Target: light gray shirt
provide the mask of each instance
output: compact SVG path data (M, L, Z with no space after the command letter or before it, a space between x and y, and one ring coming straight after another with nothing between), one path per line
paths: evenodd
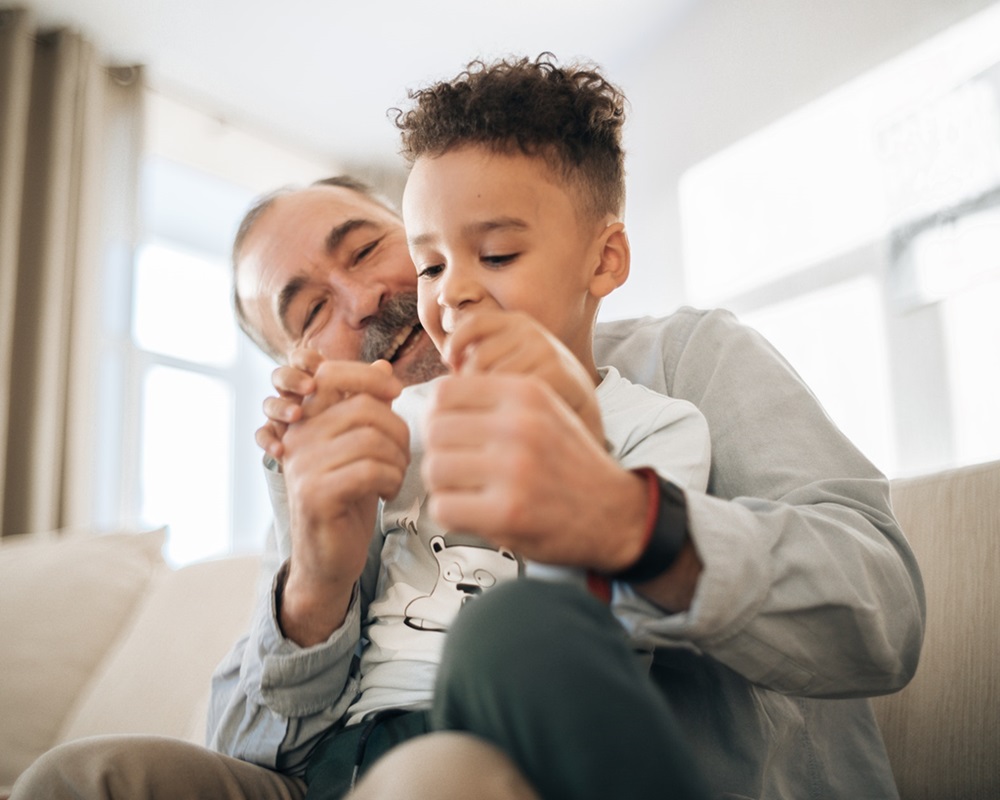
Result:
M586 585L585 571L526 562L508 548L497 548L469 534L441 529L426 511L427 494L419 475L424 448L421 422L434 381L406 388L392 407L409 424L411 461L401 491L391 500L382 502L375 537L381 544L376 587L360 586L363 647L360 657L359 694L348 710L348 725L387 708L429 707L445 634L462 605L497 585L524 576ZM670 398L625 380L613 367L605 367L596 392L608 448L619 463L628 468L649 467L681 487L705 491L710 465L709 433L703 417L689 402ZM653 647L642 635L645 624L662 616L657 608L640 597L626 583L613 586L612 610L634 636L636 647Z
M688 649L670 648L652 664L651 674L668 696L706 776L717 793L756 798L896 798L887 758L866 696L899 690L914 673L923 636L924 594L916 562L891 512L888 482L839 431L789 365L761 337L726 312L683 309L666 318L623 321L598 326L594 349L598 363L613 364L628 380L695 404L708 421L713 462L706 492L687 491L690 532L704 568L689 612L661 615L647 624L646 634L686 643ZM209 727L210 745L230 755L291 772L300 772L316 737L343 715L357 693L357 671L352 667L361 629L361 602L354 603L342 628L321 645L302 649L280 637L272 592L264 594L252 628L220 666L215 677ZM283 485L275 474L271 481L278 530L286 530Z

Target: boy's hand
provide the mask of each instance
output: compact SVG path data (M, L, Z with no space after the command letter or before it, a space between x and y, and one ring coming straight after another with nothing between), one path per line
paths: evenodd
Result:
M355 362L326 362L320 352L306 348L299 348L292 353L288 364L276 368L272 374L272 382L279 395L265 398L262 408L268 420L256 431L255 439L259 447L280 463L285 453L283 439L289 424L314 416L349 393L365 392L372 393L384 400L393 400L402 385L395 379L387 383L364 380L368 373L351 365L370 366ZM383 375L392 376L392 367L388 362L378 361L371 365Z
M263 410L267 420L256 432L255 440L259 447L280 463L285 453L282 440L288 425L302 419L302 401L318 389L314 376L324 359L318 351L300 347L292 353L288 364L277 367L272 373L272 383L278 394L264 399Z
M569 349L532 317L524 313L498 310L486 310L463 317L447 340L441 357L456 375L463 376L486 374L510 374L535 376L548 384L578 416L602 447L604 443L603 425L594 389L595 381Z

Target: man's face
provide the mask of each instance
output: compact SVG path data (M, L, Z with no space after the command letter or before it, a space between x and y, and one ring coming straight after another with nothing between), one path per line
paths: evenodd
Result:
M420 157L413 166L404 195L403 208L410 253L418 275L420 321L440 349L462 315L482 308L495 308L527 312L582 358L589 352L597 300L589 293L590 279L600 252L595 243L604 223L582 219L577 210L575 193L559 180L544 160L519 154L497 154L472 145L434 157Z
M395 373L406 385L423 381L443 372L437 352L417 322L414 292L416 280L400 220L381 205L350 189L322 186L279 196L254 224L241 249L237 270L237 292L249 323L259 331L275 351L287 357L295 347L312 347L328 359L367 360L386 358L392 362Z

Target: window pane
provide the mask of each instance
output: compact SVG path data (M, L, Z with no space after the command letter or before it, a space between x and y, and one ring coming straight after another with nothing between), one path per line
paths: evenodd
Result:
M198 374L156 365L148 370L143 387L143 414L141 434L141 517L151 524L168 524L170 528L167 550L168 560L178 564L227 552L231 538L231 463L232 397L230 388L220 380Z
M228 265L221 261L214 261L156 243L144 245L139 253L136 268L133 334L138 348L198 363L224 366L232 363L236 355L237 330L230 305L231 277Z
M991 208L969 214L953 222L930 229L919 235L912 243L912 287L909 287L916 302L933 302L967 290L1000 275L1000 208Z
M850 103L838 98L806 109L692 168L682 179L680 188L685 274L691 303L712 306L723 300L850 249L878 235L885 216L873 138L865 117Z
M887 351L882 323L881 297L876 279L867 277L843 283L744 315L743 320L762 333L787 359L813 391L836 424L883 472L892 474L896 469L892 428Z
M974 463L1000 458L1000 314L1000 277L952 297L943 304L952 403L955 458L958 464Z

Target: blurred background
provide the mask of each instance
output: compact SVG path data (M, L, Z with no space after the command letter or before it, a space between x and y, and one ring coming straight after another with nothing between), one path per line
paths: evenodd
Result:
M682 305L729 308L768 337L808 382L832 418L883 471L894 477L1000 458L1000 2L965 0L513 0L487 7L454 0L343 2L236 0L26 0L0 7L0 368L0 498L4 535L69 526L170 525L168 557L175 563L259 548L271 516L254 439L273 366L238 332L231 315L229 247L240 217L256 194L349 171L398 200L406 176L387 109L406 104L407 90L454 75L472 58L552 52L561 60L593 60L629 95L627 224L633 247L633 275L602 307L602 319L665 314Z

